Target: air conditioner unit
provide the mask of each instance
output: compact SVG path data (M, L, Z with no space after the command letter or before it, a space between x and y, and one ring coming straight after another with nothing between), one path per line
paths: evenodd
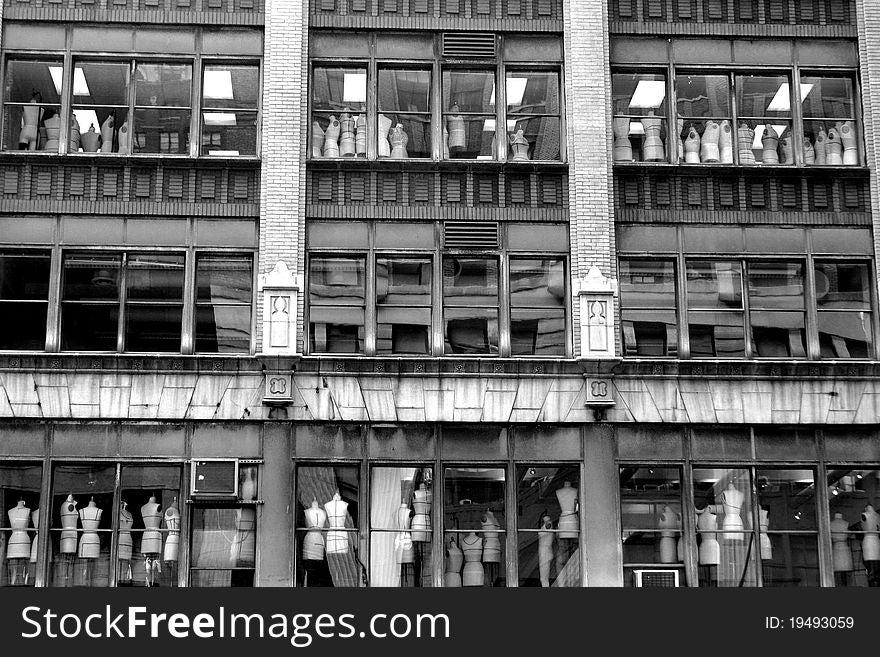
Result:
M674 587L679 587L679 571L674 569L637 569L633 571L635 587L661 587L665 588Z
M193 498L216 498L236 499L239 495L239 464L238 459L206 458L204 459L192 459L191 464L191 486L190 493Z

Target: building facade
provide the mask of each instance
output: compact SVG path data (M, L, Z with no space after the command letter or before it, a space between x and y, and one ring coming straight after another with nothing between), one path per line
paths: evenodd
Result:
M874 136L880 111L871 88L880 83L880 9L865 0L49 0L5 0L2 5L0 171L0 586L880 586L880 402L875 221L880 209Z

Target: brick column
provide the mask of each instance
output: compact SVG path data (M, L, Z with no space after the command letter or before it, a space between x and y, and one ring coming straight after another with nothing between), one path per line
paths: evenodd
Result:
M570 233L572 256L572 279L582 279L594 265L607 277L616 278L616 264L614 253L611 153L612 148L608 22L607 3L603 0L564 0L566 113L568 138ZM576 302L573 306L573 319L575 356L580 354L580 311Z
M864 137L866 152L866 161L870 171L871 209L873 221L874 251L875 262L880 262L880 187L877 176L877 167L880 160L880 144L877 140L880 136L880 82L880 4L875 0L857 0L856 7L859 41L859 52L862 102L863 107Z
M295 0L266 0L261 136L262 154L260 210L260 241L259 274L268 274L280 260L293 272L301 277L304 264L305 167L307 112L307 2ZM257 303L257 352L262 351L262 303ZM297 324L300 328L297 339L300 352L302 337L302 300L300 291Z

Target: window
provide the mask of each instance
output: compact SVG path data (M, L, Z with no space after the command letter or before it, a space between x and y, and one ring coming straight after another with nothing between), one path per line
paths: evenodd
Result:
M14 317L16 321L5 321L0 329L0 349L15 350L41 350L45 349L50 270L50 256L48 252L36 251L14 253L10 252L0 252L0 316L9 318Z
M521 47L527 38L513 36L500 38L500 43L510 42L516 53L503 62L495 53L495 39L474 66L466 63L476 55L433 57L434 51L445 53L443 35L358 35L343 43L336 37L318 33L312 41L310 158L331 158L456 160L557 161L562 159L562 117L560 73L553 50L545 41L530 50ZM521 61L527 52L534 61Z
M849 72L800 73L800 82L795 88L791 81L798 72L790 70L750 70L749 74L715 69L702 71L673 66L674 73L668 89L663 71L648 69L631 71L617 70L612 73L614 162L665 162L689 164L788 165L859 166L864 160L856 108L854 76ZM801 106L799 126L795 121L792 106L799 102ZM666 95L674 93L674 103L666 104ZM667 131L667 122L674 127Z
M40 549L37 533L39 522L40 497L42 468L38 465L23 463L6 463L0 467L0 509L3 513L0 519L0 531L5 540L5 554L0 554L0 586L35 586L36 568Z
M858 468L848 465L829 465L827 469L831 517L829 526L832 550L832 567L836 586L880 586L880 553L877 549L880 538L880 521L876 508L880 486L880 470L870 466Z
M619 226L621 317L624 350L626 356L675 356L680 352L694 358L808 358L849 359L874 357L875 314L872 310L873 287L869 232L860 229L738 228L708 226L673 228L651 228ZM669 259L647 258L644 253L669 250ZM687 313L676 321L677 294ZM679 233L686 253L673 256ZM868 241L862 246L850 242L858 234ZM677 279L677 271L683 271L682 281ZM808 242L813 253L804 253ZM860 259L849 254L863 252ZM644 254L635 258L626 252Z
M36 150L54 153L147 154L195 155L196 151L190 147L190 132L194 114L201 117L198 150L200 155L233 156L255 156L257 152L257 115L259 99L259 67L253 64L233 63L208 63L203 66L202 98L193 100L193 60L165 61L121 59L113 60L93 60L74 56L71 75L61 61L9 59L6 65L7 79L3 141L4 150ZM69 122L62 115L63 98L70 100ZM200 112L193 105L199 100Z
M198 352L248 353L250 349L253 288L253 262L251 256L233 255L206 255L197 256L196 267L195 349Z
M561 225L511 224L495 229L490 242L473 242L450 233L444 248L438 248L435 224L310 222L307 231L309 254L308 308L309 344L310 353L360 353L370 355L469 355L562 356L567 352L566 279L567 227ZM440 282L442 295L435 294L435 280Z

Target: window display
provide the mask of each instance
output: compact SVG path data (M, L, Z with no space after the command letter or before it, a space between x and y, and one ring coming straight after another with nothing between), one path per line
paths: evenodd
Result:
M560 159L561 129L561 100L558 71L538 71L512 70L508 69L506 75L507 125L507 137L509 144L508 161L519 162L535 160L546 160L555 161Z
M378 74L377 98L378 116L378 128L377 133L379 158L389 157L395 159L420 158L432 158L431 127L431 72L427 70L389 69L379 69ZM363 156L365 141L357 132L358 156Z
M59 60L27 60L7 59L5 80L3 149L7 151L14 150L59 152L59 141L63 62Z
M580 586L580 559L579 540L580 536L579 469L578 465L566 466L535 465L531 466L517 466L517 488L519 572L519 586L567 587Z
M3 513L0 517L0 586L34 586L39 549L37 533L40 519L40 494L42 469L39 465L19 464L0 465L0 509Z
M614 137L613 162L661 162L668 161L667 152L669 132L666 125L666 78L663 74L645 73L612 73L612 103L614 116L612 126Z
M134 78L135 85L134 128L132 134L131 153L188 154L191 106L192 66L188 64L154 63L140 63L136 64ZM122 141L119 152L126 152L124 130L120 129L118 139Z
M880 506L880 469L858 469L847 466L828 466L828 479L831 520L830 525L834 579L836 586L859 586L880 587L880 516L877 511Z
M734 163L733 144L732 114L730 99L730 83L727 75L678 74L675 80L676 102L677 108L678 158L681 163L713 163L730 164Z
M736 100L738 112L737 147L740 164L777 164L790 165L795 163L793 140L791 125L791 103L789 77L782 76L739 75L735 77Z
M257 66L237 65L210 65L204 67L202 86L202 115L201 154L215 156L255 156L257 152L257 110L260 93L259 70Z
M804 161L806 165L856 166L862 163L862 142L855 116L853 81L850 77L802 75L800 84L804 135Z
M367 72L365 68L343 67L322 67L314 67L312 74L312 101L311 158L366 157L367 131L366 113L367 109ZM380 131L385 127L385 133L378 138L380 155L387 150L387 156L392 155L387 133L391 127L391 119L380 117ZM383 142L388 149L383 149Z

